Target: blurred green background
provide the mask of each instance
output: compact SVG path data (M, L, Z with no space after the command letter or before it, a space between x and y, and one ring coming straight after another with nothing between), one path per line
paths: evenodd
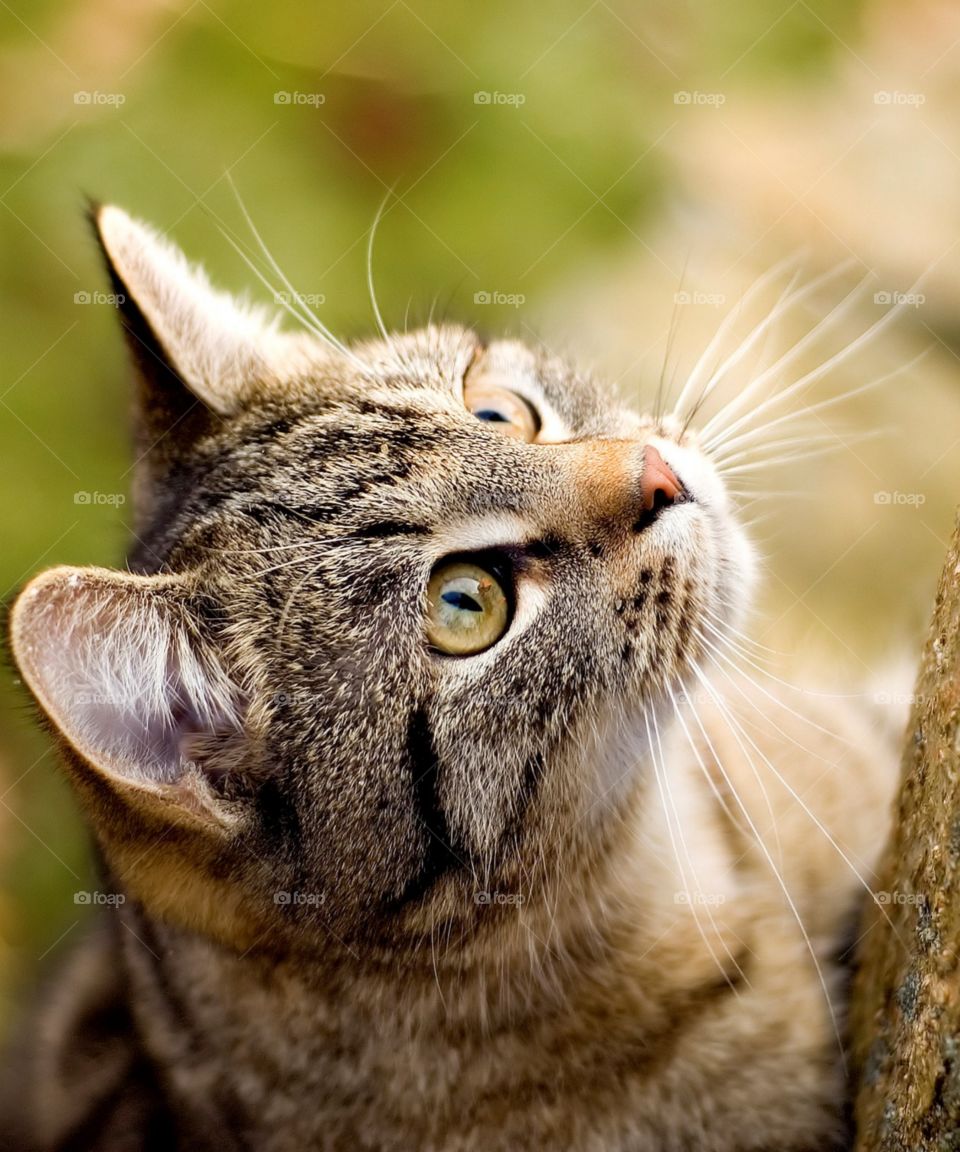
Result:
M233 0L11 0L0 7L0 584L8 599L29 574L54 563L121 565L130 505L77 501L77 493L128 494L128 367L84 215L84 196L117 202L169 234L226 286L264 298L216 225L251 243L227 180L234 181L277 259L326 324L345 337L372 329L365 277L366 232L390 189L373 259L381 309L394 326L440 315L575 349L642 403L651 397L663 366L678 381L748 285L785 252L801 252L809 276L849 258L852 276L870 271L872 282L829 339L800 361L796 376L877 320L888 301L926 275L899 322L822 383L824 397L926 356L899 378L821 417L838 450L822 460L745 477L753 483L768 577L757 634L786 653L816 650L863 682L921 633L960 486L960 414L957 221L960 217L960 15L951 4L820 0L729 4L562 0L550 5L487 3L242 4ZM0 1023L41 968L76 937L85 916L73 893L91 887L87 839L23 694L8 670L0 689ZM781 326L783 348L844 295L837 285ZM850 431L883 433L862 443Z

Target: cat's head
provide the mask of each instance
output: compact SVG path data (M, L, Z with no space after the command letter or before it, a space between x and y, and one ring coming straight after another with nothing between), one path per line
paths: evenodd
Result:
M417 942L441 920L479 937L516 899L536 904L538 877L587 869L606 851L646 775L648 723L701 655L701 630L738 612L751 571L750 553L717 473L679 420L634 414L619 397L559 359L509 340L486 343L469 330L434 327L346 348L310 329L293 335L218 292L167 243L113 207L95 217L137 371L136 540L129 571L55 568L33 579L14 605L11 634L17 664L64 747L69 771L115 878L152 911L241 947L297 945L318 950Z

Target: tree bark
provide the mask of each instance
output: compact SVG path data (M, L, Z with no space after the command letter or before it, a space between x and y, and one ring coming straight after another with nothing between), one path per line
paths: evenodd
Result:
M856 1105L857 1152L928 1152L960 1149L960 515L938 588L933 618L922 660L903 758L903 776L890 843L879 871L880 888L866 910L851 1011L851 1039L858 1075Z

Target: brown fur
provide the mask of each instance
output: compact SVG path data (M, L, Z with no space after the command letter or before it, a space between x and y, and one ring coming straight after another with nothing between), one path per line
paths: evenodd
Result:
M62 742L65 766L102 847L107 885L128 897L78 956L47 1004L3 1120L24 1150L139 1147L162 1131L165 1148L291 1150L825 1149L843 1142L842 943L884 833L895 755L854 709L826 709L728 676L706 642L741 623L753 557L717 475L679 418L639 418L567 364L507 340L484 347L470 331L432 328L347 349L280 334L234 308L145 230L108 208L98 222L137 363L140 409L139 539L128 574L54 569L29 585L14 608L10 635L21 672ZM511 569L516 605L508 632L488 651L462 660L430 651L424 642L424 590L433 565L450 555L497 553ZM511 440L463 409L463 381L471 370L519 392L541 416L538 443ZM691 497L656 517L640 515L644 444L654 442ZM710 666L720 705L698 678Z

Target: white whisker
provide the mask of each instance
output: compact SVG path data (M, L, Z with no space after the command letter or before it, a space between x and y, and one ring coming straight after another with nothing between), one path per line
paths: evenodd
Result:
M368 290L376 324L384 340L388 343L393 342L383 320L375 292L373 273L373 250L378 227L383 217L386 206L393 192L393 188L389 188L380 203L369 233L366 257Z
M697 636L716 658L723 660L741 675L745 676L757 690L773 703L798 719L824 734L843 743L849 743L802 713L798 712L750 677L728 656L700 631ZM816 698L831 699L844 698L838 694L815 692L807 690L791 684L767 671L759 665L747 660L749 666L759 672L767 678L802 695L806 695ZM711 631L717 632L711 625Z
M756 454L762 451L768 454L783 449L806 446L838 449L876 439L885 434L883 430L873 429L840 434L831 430L827 432L795 435L769 441L763 441L756 445L737 448L726 447L717 452L714 458L718 471L723 472L726 466L742 462L755 462Z
M760 471L767 471L773 468L802 461L821 458L836 453L844 447L843 443L836 442L806 451L799 451L779 454L763 460L756 460L748 463L736 464L730 467L718 470L722 476L727 477L746 475Z
M755 420L765 412L818 381L873 339L899 316L905 306L901 301L888 310L883 317L825 361L805 374L785 389L768 398L752 410L703 441L704 447L708 452L723 445L727 447L738 441L729 439L735 431ZM833 406L878 386L913 366L921 356L926 355L925 351L906 365L899 366L889 373L836 397L825 400L803 410L801 414L807 415ZM765 428L773 427L790 418L796 418L796 414L790 413L768 423Z
M866 276L825 316L766 369L751 380L743 390L729 401L700 431L705 440L709 439L714 427L723 428L731 416L749 402L756 392L773 379L797 358L825 332L836 325L852 307L862 290L872 277L872 273ZM816 279L797 295L807 295L812 290L820 287L822 282L837 274L837 269Z
M798 420L845 402L867 391L873 390L902 374L909 371L928 354L929 349L925 349L909 361L874 379L845 392L795 411L788 412L753 429L748 429L737 436L728 438L722 441L723 447L727 449L737 446L741 446L767 434L771 429L793 420Z
M737 988L718 956L700 921L696 896L699 889L699 881L684 838L682 826L669 785L664 757L655 713L652 714L656 744L655 750L650 730L651 713L645 707L644 714L649 748L669 836L680 875L680 881L688 890L690 897L689 906L699 933L714 963L735 994L739 994ZM674 820L685 857L693 873L695 888L687 886L687 874L679 855L674 828ZM720 936L708 904L706 907L715 935ZM742 978L743 974L734 958L720 937L734 965Z
M767 862L797 924L816 972L828 1010L837 1044L843 1060L843 1045L838 1020L821 965L807 930L794 899L754 821L728 776L721 762L717 759L718 767L740 808L756 843ZM731 722L730 716L721 698L697 664L693 662L692 667L696 676L706 691L711 697L730 728L732 734L748 761L752 762L750 757ZM704 737L710 742L705 731Z
M758 340L785 314L849 268L853 261L846 261L815 278L798 290L783 297L769 314L713 374L704 387L701 398L706 399L753 347ZM707 425L715 423L722 414L730 412L742 406L759 382L769 379L802 352L805 346L816 338L817 334L834 322L843 307L843 302L805 336L750 382L746 388L729 402ZM859 286L850 294L851 298L859 290Z
M683 413L688 394L692 394L698 386L705 367L718 352L727 336L736 323L746 306L772 282L781 276L786 269L797 262L797 256L791 256L781 261L758 278L741 297L736 307L726 316L689 374L679 395L672 409L679 414Z
M228 181L236 198L245 222L273 271L279 278L296 307L280 294L248 255L223 226L219 225L220 231L260 282L273 293L274 300L324 342L348 358L365 372L367 366L341 341L331 332L304 302L303 295L295 289L276 261L256 227L229 173Z
M821 833L847 866L865 891L877 905L890 926L896 932L896 928L883 906L877 900L873 889L860 870L829 830L805 802L802 797L759 747L736 717L728 709L728 718L750 745L779 782ZM722 669L719 669L731 686L750 704L749 698L732 677ZM719 699L715 696L718 706L725 710L726 705L721 705Z

